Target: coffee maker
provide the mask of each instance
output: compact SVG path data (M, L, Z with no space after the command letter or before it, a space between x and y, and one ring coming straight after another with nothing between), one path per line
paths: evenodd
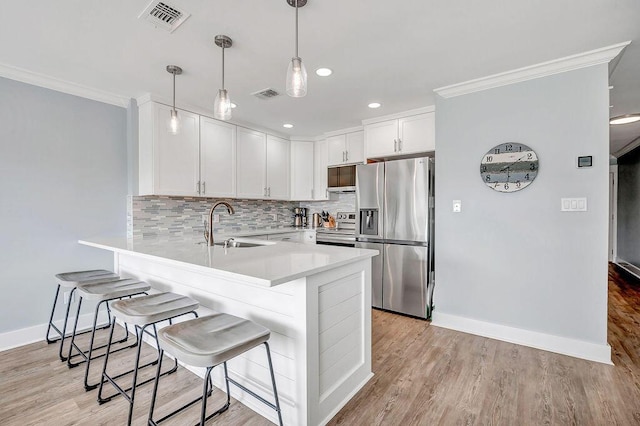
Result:
M297 207L293 209L294 215L294 226L297 227L303 227L307 226L307 220L308 222L307 213L307 209L305 208Z

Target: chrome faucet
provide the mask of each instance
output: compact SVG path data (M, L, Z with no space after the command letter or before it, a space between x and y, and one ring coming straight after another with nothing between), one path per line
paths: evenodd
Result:
M222 201L215 203L212 207L209 212L209 220L205 222L205 229L204 236L208 246L214 246L213 223L213 219L214 211L219 205L223 205L227 207L228 214L234 214L235 212L233 207L229 203Z

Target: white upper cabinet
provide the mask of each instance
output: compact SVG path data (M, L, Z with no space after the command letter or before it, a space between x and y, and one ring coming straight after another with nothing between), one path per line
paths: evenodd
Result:
M241 127L237 127L237 197L254 198L265 198L267 193L266 182L266 145L267 143L266 134Z
M291 200L314 200L314 143L305 141L291 141Z
M314 192L313 190L314 200L326 200L330 198L327 190L328 176L327 165L328 167L328 157L327 140L322 140L314 142L314 176L313 180L314 184Z
M267 198L285 200L289 199L289 194L290 144L288 140L274 136L268 134L267 138L266 161L266 176Z
M327 137L328 159L328 166L332 166L348 164L362 163L364 160L364 135L363 131L359 131Z
M199 116L185 111L179 111L179 117L181 124L180 132L176 135L170 135L167 124L170 118L171 107L154 103L148 103L140 107L139 122L139 195L169 195L198 196L199 168Z
M236 126L206 117L200 117L200 176L201 184L200 195L210 197L235 197L236 193Z
M366 124L364 127L366 158L375 158L435 151L435 112L420 114L396 119Z

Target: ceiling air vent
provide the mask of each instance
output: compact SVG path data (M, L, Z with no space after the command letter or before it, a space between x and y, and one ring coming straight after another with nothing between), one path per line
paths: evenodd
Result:
M190 13L169 4L163 1L153 0L137 18L146 20L158 28L161 28L171 32L175 31L186 19L190 17Z
M270 88L266 88L268 89L263 89L253 93L251 94L262 100L267 100L280 96L280 93Z

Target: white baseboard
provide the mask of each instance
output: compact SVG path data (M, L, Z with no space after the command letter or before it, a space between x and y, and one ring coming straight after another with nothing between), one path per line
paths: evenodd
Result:
M611 358L611 348L608 344L604 345L522 329L506 326L434 311L432 325L516 344L588 360L613 365Z
M0 352L33 343L45 340L45 336L47 329L48 323L44 323L37 325L3 333L0 333ZM92 327L94 313L81 314L78 323L78 330L84 330ZM67 326L67 333L71 332L75 320L75 316L69 318ZM106 315L101 311L99 317L99 324L106 324ZM63 320L54 320L54 324L61 330L63 325ZM57 335L53 329L51 333L51 338L56 338Z

